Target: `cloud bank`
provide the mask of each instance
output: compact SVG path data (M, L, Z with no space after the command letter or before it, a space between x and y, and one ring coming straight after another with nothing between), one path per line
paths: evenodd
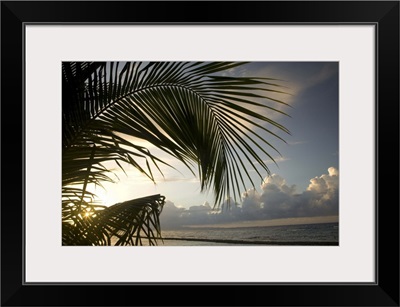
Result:
M172 202L167 200L161 215L161 223L162 229L172 229L190 225L211 224L246 221L284 218L338 215L339 208L338 203L339 172L335 167L330 167L327 174L312 178L306 190L300 193L296 193L296 186L287 184L284 178L276 174L266 177L260 187L260 191L252 188L242 193L241 198L241 203L234 202L231 198L226 199L221 205L218 211L214 210L207 202L199 206L193 206L188 209L176 207Z

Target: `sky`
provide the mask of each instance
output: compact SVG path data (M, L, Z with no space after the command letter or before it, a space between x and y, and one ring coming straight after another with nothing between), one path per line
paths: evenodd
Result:
M291 95L275 94L272 98L279 98L292 106L281 109L290 116L273 115L273 119L289 129L290 135L280 134L287 143L271 138L271 142L281 154L271 151L277 163L267 162L272 175L263 174L264 181L259 179L253 170L255 187L252 187L249 181L247 190L243 190L240 199L230 200L231 208L228 212L213 211L214 197L212 191L201 193L199 180L191 172L161 151L146 142L135 140L147 147L153 154L174 165L178 171L168 168L163 168L164 177L156 174L156 185L131 167L126 168L127 175L117 169L118 183L104 183L105 190L98 188L94 190L106 206L135 198L156 194L166 195L166 203L160 218L163 228L172 228L184 225L200 225L262 220L328 216L338 217L339 153L339 103L338 72L339 66L337 62L254 62L231 69L226 75L276 78ZM227 204L228 200L221 207Z

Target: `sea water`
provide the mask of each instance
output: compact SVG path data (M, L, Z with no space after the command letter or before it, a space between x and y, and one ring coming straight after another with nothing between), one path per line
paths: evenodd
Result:
M163 241L158 242L159 246L184 246L240 245L339 245L339 223L322 223L320 224L292 225L282 226L252 227L224 228L185 228L177 230L162 230Z

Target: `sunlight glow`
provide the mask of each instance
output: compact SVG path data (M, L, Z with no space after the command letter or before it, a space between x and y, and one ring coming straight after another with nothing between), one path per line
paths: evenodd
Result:
M102 188L98 188L93 191L96 195L96 200L97 198L99 202L100 200L100 204L106 206L110 206L115 204L118 202L116 198L113 197L112 193L111 193L106 190Z

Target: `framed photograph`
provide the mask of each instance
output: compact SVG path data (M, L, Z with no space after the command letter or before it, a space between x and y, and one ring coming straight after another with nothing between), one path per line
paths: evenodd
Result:
M258 1L254 2L236 1L86 1L2 1L1 6L1 107L2 113L1 306L181 306L237 305L241 306L399 306L399 1Z

